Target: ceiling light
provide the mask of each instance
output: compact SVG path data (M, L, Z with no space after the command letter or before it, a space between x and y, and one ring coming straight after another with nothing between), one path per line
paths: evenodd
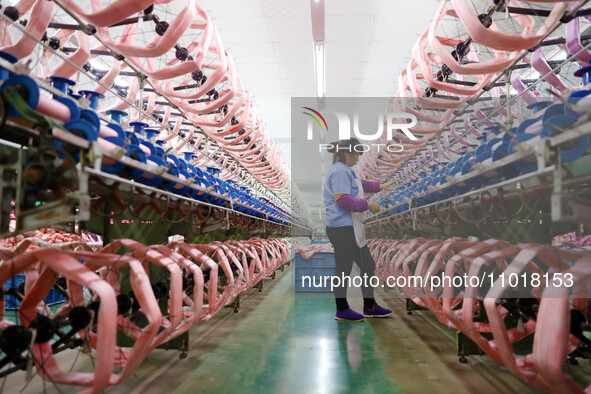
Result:
M316 76L316 85L317 97L321 98L325 97L325 58L324 43L320 42L314 43L314 57Z
M316 85L317 97L322 100L325 96L326 85L325 82L325 53L324 49L325 31L325 9L324 0L310 0L311 9L312 29L314 57L316 80Z

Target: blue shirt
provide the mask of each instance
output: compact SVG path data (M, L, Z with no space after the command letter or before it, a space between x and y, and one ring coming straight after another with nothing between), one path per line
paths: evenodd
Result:
M338 161L331 165L326 175L325 184L323 188L323 197L326 210L326 227L337 227L352 226L353 222L351 212L341 209L336 202L334 196L341 194L347 194L356 197L359 191L357 183L357 177L353 169L346 164Z

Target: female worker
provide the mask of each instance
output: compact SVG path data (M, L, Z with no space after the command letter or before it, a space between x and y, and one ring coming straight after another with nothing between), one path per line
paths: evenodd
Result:
M381 209L378 204L364 199L364 193L372 193L388 189L394 181L381 185L377 182L362 181L356 175L352 168L357 163L360 153L355 151L354 147L360 143L356 138L334 142L329 150L333 155L333 163L327 172L323 192L323 197L326 209L326 232L334 248L335 262L335 275L341 279L351 274L353 261L357 262L361 272L361 276L367 275L367 282L374 275L375 263L366 244L364 225L362 219L365 211L369 210L373 213L377 213ZM363 315L354 311L349 307L346 297L347 288L342 282L339 287L334 287L334 291L337 310L335 319L347 321L363 321L364 317L387 317L391 315L392 311L377 304L374 298L374 288L366 284L361 288L364 300Z

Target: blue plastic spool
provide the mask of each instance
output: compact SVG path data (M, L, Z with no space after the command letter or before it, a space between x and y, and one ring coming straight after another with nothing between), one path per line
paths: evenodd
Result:
M416 192L420 194L423 192L425 184L427 180L425 172L422 172L418 175L423 179L418 183L417 187ZM426 203L426 201L425 196L422 196L417 198L417 203L421 205L427 204Z
M158 156L162 157L165 155L165 151L163 147L163 145L167 142L162 140L157 140L156 143L155 148Z
M126 140L128 140L130 144L135 145L139 147L140 143L140 141L138 137L134 134L131 132L127 132L127 131L125 132L126 136Z
M256 208L260 211L265 212L265 206L261 201L257 199L256 202ZM265 215L262 213L258 213L258 215L256 216L262 217Z
M158 152L157 151L156 147L152 143L148 141L140 140L140 145L142 145L146 147L150 150L150 155L157 155Z
M429 186L436 187L438 180L437 174L432 174L431 178L429 182ZM434 201L438 201L442 199L442 195L436 192L434 193L430 193L430 194ZM404 197L413 198L414 196L413 192L409 189L406 193L405 191Z
M18 58L8 52L0 51L0 58L1 58L11 63L11 64L15 64L18 60ZM10 74L9 70L2 68L0 68L0 79L1 81L5 81L9 78L11 74Z
M542 117L543 124L544 123L546 123L548 119L552 118L554 116L563 115L565 111L565 106L561 103L557 104L554 104L546 108Z
M145 185L154 187L158 186L164 182L163 178L157 176L151 177L151 174L147 176L145 172L141 170L137 169L132 169L131 174L132 178ZM150 160L159 166L163 166L167 163L160 157L154 155L148 156L142 151L143 155L147 156L144 162L142 163L146 163ZM137 148L141 150L138 146Z
M474 153L474 148L476 148L480 145L472 144L468 144L470 145L464 146L462 148L463 154L461 157L462 161L462 165L463 164L471 158Z
M132 122L131 121L130 126L132 126L133 130L134 133L141 136L144 136L144 132L145 130L149 125L143 122Z
M480 143L479 145L479 148L485 145L486 145L488 139L487 136L487 132L482 132L480 136L476 137L477 141L478 139Z
M195 174L195 166L190 163L187 163L184 159L183 161L185 168L184 168L191 176L192 178Z
M163 159L163 161L168 168L167 172L171 175L178 177L182 173L188 180L192 176L186 171L181 169L180 160L175 156L171 154L166 154L166 160ZM189 187L185 186L177 190L174 186L178 185L178 182L171 181L167 181L165 184L166 189L176 194L184 195L189 191ZM168 160L169 159L174 163L172 166Z
M194 165L193 170L193 178L195 181L195 185L204 188L210 187L210 184L205 176L203 171ZM207 195L203 192L191 188L190 194L192 197L201 201L207 201Z
M449 176L456 177L457 175L461 175L462 170L464 161L466 159L462 156L455 161L453 169L450 171ZM458 195L458 194L462 194L468 191L470 187L464 182L458 182L450 186L450 190Z
M67 106L70 111L70 119L78 119L80 116L80 109L76 101L70 97L64 97L53 95L53 99ZM68 90L68 86L72 86L75 85L75 82L67 78L56 76L51 76L50 78L51 84L54 88L67 95Z
M220 187L220 190L223 190L223 186L222 186L224 182L219 178L216 176L210 175L210 181L214 184Z
M446 183L446 181L445 177L447 174L447 169L444 167L439 169L436 173L436 180L434 186L439 187L445 183ZM451 192L445 189L441 189L436 192L441 200L445 199L449 197Z
M135 160L145 164L147 159L147 156L143 150L138 145L134 144L128 144L125 148L127 152L127 156ZM129 174L132 179L139 179L144 171L131 167L129 169Z
M174 187L180 183L169 181L164 185L168 190L176 194L181 195L185 195L192 189L188 186L184 186L181 188L176 188ZM168 171L173 175L178 177L182 174L187 180L192 178L190 174L186 171L182 169L172 169Z
M480 144L471 160L464 161L464 166L462 168L462 175L465 175L474 170L475 164L480 163L490 158L492 154L490 150L492 145L500 140L498 137L488 142L488 137L486 133L484 133L478 138L481 144ZM478 188L484 185L492 184L501 179L500 176L488 177L483 174L466 181L467 185L473 188Z
M591 139L588 133L582 136L560 145L560 158L562 162L571 162L583 156L587 151L590 145ZM542 136L547 137L552 137L560 132L550 126L555 126L559 128L567 127L577 122L578 121L578 117L567 115L562 116L556 116L549 119L542 130Z
M206 177L208 185L212 188L215 193L223 194L223 189L219 186L221 183L221 181L211 173L218 173L222 171L214 167L207 167L207 172L203 173L205 179ZM225 200L216 197L208 194L205 196L206 200L213 204L217 205L221 205L225 203Z
M537 167L537 163L534 156L534 160L530 160L524 159L516 161L513 164L515 168L522 173L527 173L531 172L536 171ZM520 143L524 142L537 136L536 134L523 133L515 136L515 140ZM514 148L517 144L513 143L509 143L507 153L511 154L515 152Z
M576 71L575 70L574 76L579 77L582 79L581 83L583 86L588 85L591 81L591 66L587 66L581 68Z
M109 166L103 164L101 167L101 171L111 174L118 174L125 168L125 164L120 162L118 162L114 164ZM121 138L112 136L110 136L103 138L107 141L115 144L122 147L125 145L125 140Z
M88 122L82 119L73 119L63 124L64 128L69 131L73 134L89 141L96 141L98 138L98 130L95 126ZM54 146L62 149L65 147L64 143L58 139L54 139ZM79 162L80 158L79 152L72 153L72 156L76 162ZM65 157L62 153L58 153L58 157L62 159Z
M80 118L85 120L89 122L94 125L97 129L97 130L100 129L101 123L100 118L97 113L93 110L89 109L82 109L80 112Z
M113 122L120 123L122 123L122 118L128 116L128 113L124 111L120 110L109 110L105 112L107 113L106 114L110 116Z
M116 131L119 138L124 141L124 144L120 146L123 146L125 143L126 133L120 125L114 123L110 123L106 126Z
M226 180L223 184L223 186L224 190L228 193L232 193L236 194L236 182L232 180Z
M496 126L497 125L493 126L489 126L483 129L486 131L493 134L497 135L501 133L501 131L500 126Z
M173 163L173 168L178 168L180 167L179 160L175 155L171 154L167 154L165 158L167 159L167 162L168 162L168 159L172 161L174 164ZM169 166L172 164L168 163L167 163L167 166Z
M431 203L435 201L435 197L432 193L428 193L428 187L431 183L432 181L432 177L428 176L424 181L420 189L419 188L419 193L425 194L422 198L425 202L427 204ZM396 203L399 203L403 201L402 195L400 194L396 196Z
M58 76L50 76L49 78L52 86L56 89L65 94L69 94L68 93L69 86L73 86L75 85L75 81L71 80L70 79Z
M500 138L495 138L487 142L486 148L482 154L477 157L477 161L481 163L489 159L492 159L493 154L492 147L503 140ZM501 179L501 175L498 171L494 170L490 170L483 173L482 178L483 184L488 185L498 183Z
M527 108L533 110L533 114L537 114L538 116L541 115L541 111L548 107L548 106L552 105L552 101L538 101L540 102L535 102L528 105Z
M221 173L221 170L219 168L213 167L206 167L207 172L215 177L216 176L220 173Z
M96 111L98 110L99 99L100 100L106 97L102 94L98 92L87 90L79 91L79 93L89 100L91 106L89 107Z
M128 156L133 159L145 164L146 162L147 156L143 150L141 149L139 145L133 144L127 144L126 146L127 156Z
M469 189L477 189L481 187L483 183L484 180L483 180L481 175L466 180L465 182ZM462 176L466 175L472 172L473 170L473 166L472 162L468 161L463 165L461 173Z
M541 133L542 137L551 137L558 134L559 130L555 129L554 127L561 128L565 126L570 126L578 121L578 116L572 116L568 114L560 114L562 115L557 115L550 118L545 121Z
M225 205L226 200L210 195L209 194L208 199L212 204L219 205ZM221 195L225 193L224 192L222 188L217 184L213 184L212 187L213 187L213 191Z
M257 208L258 206L257 202L254 198L250 197L248 199L248 206L252 208L251 213L251 215L259 217L261 216L258 212L253 209L259 209Z
M591 94L591 90L582 90L571 93L567 99L568 103L573 105L577 104L580 99L588 96ZM576 112L565 105L564 111L566 116L567 115L577 117L581 116Z
M498 168L497 171L500 175L506 179L510 179L515 177L519 175L519 171L511 163L506 165ZM497 147L493 153L493 162L500 160L507 156L508 156L508 151L510 142L504 142L499 146Z
M465 176L468 172L472 171L472 162L476 157L476 151L466 151L466 154L462 156L462 163L460 173ZM467 185L468 189L467 191L473 188L478 188L482 186L482 181L478 177L474 178L468 179L463 182ZM473 147L475 145L471 145L467 148Z
M512 138L511 134L507 133L504 133L502 137L502 139L503 143L507 143L511 142ZM514 127L509 129L510 132L514 134L513 135L517 133L517 127Z
M251 202L251 200L249 196L242 196L239 201L243 204L247 206L247 207L243 207L239 207L239 210L250 215L254 215L255 213L255 211L253 209L249 208L248 207L252 207Z
M149 140L151 140L161 133L160 132L160 131L156 129L145 129L146 137Z
M539 122L539 118L535 119L527 119L521 122L521 124L517 127L517 131L516 133L517 135L525 133L527 133L527 129L534 124Z
M246 205L248 204L248 198L242 194L234 193L230 193L230 197L231 197L236 200L240 203ZM253 210L250 210L246 207L240 206L242 205L233 204L233 209L238 211L241 212L251 214Z
M440 184L444 184L448 183L447 177L448 178L449 177L453 170L455 166L455 162L449 162L451 163L444 162L445 165L442 172L441 177ZM456 195L456 191L452 190L451 186L447 186L447 187L443 189L447 197L451 197Z
M201 172L198 167L188 163L187 166L187 170L191 175L193 177L197 175L201 176Z
M250 190L248 187L244 186L240 186L241 196L240 198L240 202L246 205L249 205L250 199ZM253 214L255 212L250 209L246 208L243 208L245 212L249 214Z
M188 165L186 161L182 158L178 158L180 169L185 171L190 172L188 168Z
M31 109L35 109L39 103L40 93L38 85L34 79L26 75L11 75L0 87L0 94L4 95L5 89L9 86L14 86L18 87L19 92ZM15 107L9 106L6 112L8 116L16 118L22 117Z
M55 100L67 106L70 111L70 118L69 120L77 119L81 117L81 111L77 103L73 98L69 97L54 97L54 101Z
M98 138L98 129L93 123L89 122L84 119L74 119L67 122L63 125L66 129L90 141L96 141ZM78 133L75 132L78 131Z

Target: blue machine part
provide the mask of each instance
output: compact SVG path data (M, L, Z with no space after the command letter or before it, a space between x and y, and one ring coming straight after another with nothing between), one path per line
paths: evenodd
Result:
M99 100L104 98L105 96L102 94L98 92L86 90L83 90L78 92L84 96L84 97L90 101L90 107L95 111L99 110L98 109Z
M80 119L81 111L76 101L70 97L54 97L55 100L67 106L70 111L70 120L76 119Z
M65 94L68 94L68 88L69 86L73 86L75 85L75 81L71 80L70 79L58 76L51 76L50 79L51 85L58 90Z
M120 110L109 110L105 112L107 113L106 114L110 116L113 121L117 123L121 123L123 117L127 117L128 115L128 113L124 111Z
M31 109L35 109L39 103L40 93L38 85L34 79L26 75L11 75L0 87L0 94L4 95L5 89L9 86L14 86L16 87ZM21 117L21 114L13 107L9 106L7 110L7 115L16 118Z
M125 164L121 163L122 162L118 162L110 166L104 165L101 166L101 171L111 174L117 174L121 172L125 167ZM105 139L105 140L115 144L122 147L125 145L125 140L121 138L117 137L110 136L103 139Z
M97 129L97 130L100 129L101 121L100 123L100 118L97 113L93 110L89 109L82 109L80 112L80 118L84 119L93 124Z
M126 134L122 127L119 125L114 123L110 123L106 126L116 131L119 139L125 140L126 138Z

